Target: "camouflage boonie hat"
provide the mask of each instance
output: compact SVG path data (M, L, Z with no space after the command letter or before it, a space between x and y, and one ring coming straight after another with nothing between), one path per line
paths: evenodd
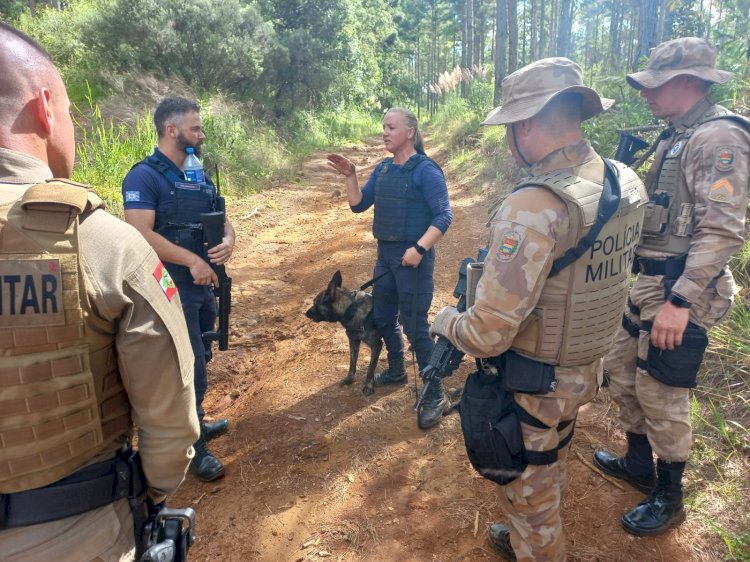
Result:
M516 71L504 78L502 83L503 105L493 109L481 125L496 125L512 123L533 117L538 113L554 98L563 93L578 93L582 95L582 119L586 120L613 106L614 100L600 97L594 90L583 85L580 67L572 61L563 57L553 57L538 60Z
M627 81L634 88L639 90L645 88L651 89L659 87L678 75L689 75L697 77L707 82L724 84L732 78L733 73L721 70L715 68L716 54L716 47L703 38L691 37L686 37L668 41L660 44L652 50L645 70L627 75Z

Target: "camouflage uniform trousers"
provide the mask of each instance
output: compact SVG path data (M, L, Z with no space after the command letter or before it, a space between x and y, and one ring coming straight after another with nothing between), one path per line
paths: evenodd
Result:
M683 462L689 460L692 438L690 418L690 389L670 386L651 377L647 371L637 367L637 359L646 360L649 346L650 333L642 330L637 339L621 328L618 332L612 349L605 359L605 365L609 373L609 393L619 407L619 422L626 432L646 435L657 457L667 462ZM689 321L708 330L719 322L730 312L734 280L726 273L715 289L706 289L690 310ZM630 294L631 302L640 309L640 316L627 308L625 313L634 324L641 325L641 321L652 321L664 301L664 290L661 276L640 275Z
M565 562L565 540L562 527L561 510L562 497L566 483L565 465L570 443L558 452L558 461L549 465L529 465L520 477L503 487L499 500L510 520L510 539L518 562ZM526 450L539 451L555 449L561 440L568 436L573 429L573 423L558 433L555 427L562 421L575 419L580 406L592 400L596 395L602 367L601 359L587 366L581 367L556 368L558 387L555 392L542 396L516 393L515 397L518 404L532 416L551 428L541 429L521 423Z
M133 560L135 552L134 527L132 514L127 498L102 507L77 515L55 521L30 526L7 529L0 533L0 561L7 562L129 562Z

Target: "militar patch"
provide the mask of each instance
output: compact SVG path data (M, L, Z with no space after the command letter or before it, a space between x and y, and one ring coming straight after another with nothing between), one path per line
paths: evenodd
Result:
M513 229L509 229L501 233L499 245L496 253L499 260L506 262L512 260L518 252L523 238L522 234Z
M140 197L141 194L140 191L126 191L125 194L125 202L138 202L141 200Z
M171 302L174 296L178 292L175 284L168 271L160 261L153 274L169 301Z
M735 157L733 147L725 146L717 147L715 154L715 166L717 170L723 172L731 170L733 168Z
M680 140L672 147L669 153L669 156L672 157L676 156L680 151L683 145L683 141L681 140Z
M731 183L725 178L724 178L711 185L710 189L709 200L722 203L729 202L733 194L734 189Z
M65 317L63 299L62 273L58 259L4 259L0 268L0 327L43 326L59 326L65 324Z

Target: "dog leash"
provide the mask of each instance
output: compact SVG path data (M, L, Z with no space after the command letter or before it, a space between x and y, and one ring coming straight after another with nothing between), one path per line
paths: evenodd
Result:
M362 285L360 286L359 290L364 290L368 288L373 285L376 281L386 276L390 271L388 268L386 271L375 277L371 279Z

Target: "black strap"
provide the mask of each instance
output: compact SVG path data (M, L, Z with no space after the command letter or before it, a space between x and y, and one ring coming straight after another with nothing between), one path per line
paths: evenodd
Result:
M556 428L557 432L559 433L573 423L573 427L567 436L560 440L556 448L544 451L532 451L526 450L525 454L528 464L533 465L545 465L552 464L558 460L559 456L559 451L568 445L571 441L573 437L575 428L575 424L576 418L562 421ZM535 420L527 413L525 414L530 418Z
M112 459L84 467L71 475L45 487L14 493L0 495L0 530L15 527L21 527L53 521L80 514L106 505L118 500L127 498L131 491L139 496L145 493L147 487L138 452L129 449L119 453Z
M687 254L661 259L657 259L638 257L638 269L639 273L650 276L662 275L672 279L677 279L682 275L687 261Z
M553 262L549 277L554 277L563 269L581 257L593 244L606 222L612 217L619 207L621 198L621 186L613 164L607 159L603 159L605 166L605 173L603 189L601 194L596 221L589 231L574 248L570 248L565 254Z
M172 183L177 183L185 181L184 177L180 177L168 164L159 159L156 155L152 154L140 162L149 166L164 176Z
M640 326L636 323L631 320L627 315L623 314L622 321L622 326L628 333L632 337L639 337L640 331Z
M373 285L376 281L384 277L389 273L390 273L390 270L386 270L386 271L379 275L373 278L362 285L360 286L359 290L364 290L368 288Z

